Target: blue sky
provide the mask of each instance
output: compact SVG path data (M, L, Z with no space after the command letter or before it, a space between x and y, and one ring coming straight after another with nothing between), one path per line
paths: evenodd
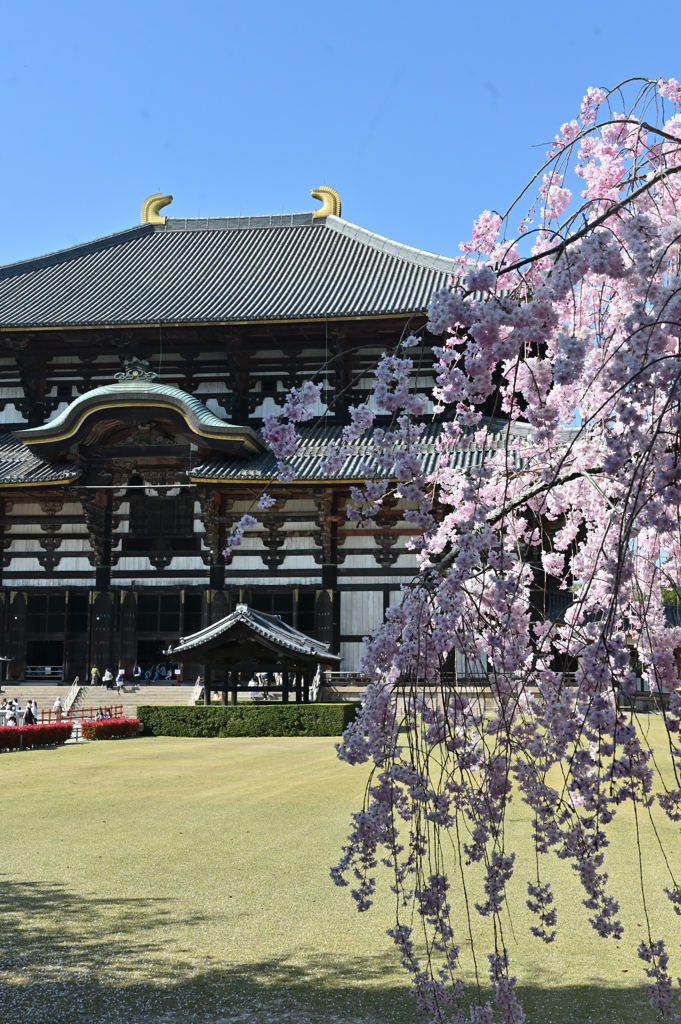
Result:
M411 245L453 256L482 208L503 208L535 169L559 124L575 115L587 85L612 85L631 75L681 77L681 4L664 2L648 10L630 2L538 3L353 0L326 6L317 2L128 0L43 2L3 0L0 63L3 103L0 173L0 263L26 258L138 224L141 202L151 193L164 190L176 198L164 212L172 216L216 216L292 212L314 208L308 189L326 183L340 192L345 218Z

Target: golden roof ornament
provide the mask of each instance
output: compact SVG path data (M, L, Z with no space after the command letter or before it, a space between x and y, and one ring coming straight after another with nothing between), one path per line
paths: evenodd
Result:
M163 193L157 193L148 197L142 205L141 214L141 223L147 223L165 225L167 217L159 215L159 210L171 203L173 199L172 195L163 195Z
M330 215L341 216L341 201L339 195L334 189L327 186L320 186L319 188L310 190L312 197L321 201L324 205L319 209L315 210L313 214L313 218L323 218Z

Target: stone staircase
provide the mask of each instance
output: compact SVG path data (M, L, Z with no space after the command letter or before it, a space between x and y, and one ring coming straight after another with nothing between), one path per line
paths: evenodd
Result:
M70 688L66 683L59 686L52 684L42 684L31 681L25 681L20 684L3 681L1 699L6 697L21 701L22 709L28 699L35 700L39 711L51 711L57 696L64 702Z
M94 693L98 698L101 691L102 698L96 702L96 707L105 700L106 704L122 704L124 717L136 717L137 705L188 706L193 690L193 683L183 684L179 686L169 685L142 684L138 685L130 683L125 686L119 697L115 691L108 691L103 688L90 688L91 703L95 704Z
M71 712L76 711L82 708L90 706L89 699L89 694L92 687L85 685L80 688L76 697L71 706Z

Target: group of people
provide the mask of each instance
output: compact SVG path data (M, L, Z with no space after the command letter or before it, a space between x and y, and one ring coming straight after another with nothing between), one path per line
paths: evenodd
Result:
M113 718L114 717L111 708L105 706L103 710L100 705L97 712L95 717L96 721L100 721Z
M4 724L7 726L17 726L18 720L22 713L21 702L12 698L4 698L0 706L0 714L4 714ZM38 709L36 701L29 698L23 711L23 725L34 725L38 723Z
M143 681L147 683L160 681L164 682L173 677L172 668L162 662L143 670L140 665L135 665L133 673L133 682L138 685ZM92 666L90 676L90 685L95 686L103 685L108 689L116 688L119 695L125 684L125 669L119 666L115 679L111 671L108 667L102 676L97 666Z
M159 681L164 682L172 676L172 671L164 662L151 666L143 671L139 665L136 665L134 671L134 678L136 683L140 683L143 678L146 683Z
M115 680L111 671L107 668L102 676L97 666L92 666L90 677L90 685L95 686L103 685L108 689L113 689L115 687L119 695L125 684L125 671L120 665Z

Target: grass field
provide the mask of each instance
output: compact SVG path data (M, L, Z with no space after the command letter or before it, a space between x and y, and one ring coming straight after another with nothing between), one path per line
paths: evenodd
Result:
M336 761L332 739L147 739L92 743L49 750L0 755L3 828L0 843L3 983L0 992L1 1022L151 1022L210 1021L398 1024L415 1018L386 928L392 923L393 906L386 893L368 914L357 916L347 892L331 885L327 868L337 860L351 811L360 805L367 769L349 767ZM511 892L510 950L530 1024L624 1024L653 1021L635 948L643 933L632 819L623 816L617 827L622 842L608 864L615 890L622 896L626 935L620 944L599 940L588 925L571 869L553 860L562 930L551 947L529 937L524 885L519 882ZM664 896L653 895L651 907L659 932L671 944L673 976L680 973L681 924ZM524 831L527 815L518 803L510 827L517 830L520 880L529 877L532 855ZM646 833L646 861L661 887L663 876L652 836ZM680 865L678 831L668 827L664 836Z

